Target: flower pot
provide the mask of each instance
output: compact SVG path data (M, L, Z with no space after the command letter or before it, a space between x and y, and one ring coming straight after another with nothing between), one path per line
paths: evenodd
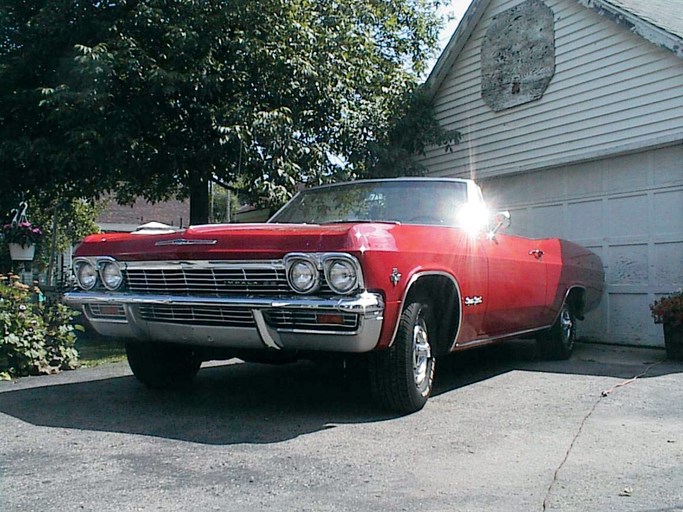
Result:
M676 325L671 322L665 322L663 325L667 358L672 360L683 361L683 324Z
M34 259L35 251L35 245L22 246L22 245L14 243L8 243L9 247L11 259L15 261L31 261Z

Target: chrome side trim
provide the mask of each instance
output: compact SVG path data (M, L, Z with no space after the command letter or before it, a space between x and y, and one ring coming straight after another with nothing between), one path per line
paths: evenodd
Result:
M421 278L427 276L437 276L446 277L452 281L455 286L458 297L458 324L452 341L449 346L448 352L451 352L455 346L457 338L462 326L462 307L461 298L462 296L458 281L455 277L448 273L443 271L424 271L416 273L412 276L405 289L401 302L401 311L397 319L389 346L393 346L400 322L400 316L402 312L408 295L413 285Z
M177 246L200 245L213 245L217 244L217 240L214 239L210 240L188 239L180 238L182 239L165 240L156 242L154 246Z
M548 325L526 330L510 333L503 334L461 343L457 345L458 348L462 348L485 344L493 342L497 340L517 338L531 333L543 331L549 329L552 325Z

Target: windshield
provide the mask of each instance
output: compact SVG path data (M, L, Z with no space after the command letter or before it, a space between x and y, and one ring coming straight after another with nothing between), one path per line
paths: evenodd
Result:
M395 181L384 181L353 182L346 184L303 191L296 196L268 222L282 223L314 223L319 224L339 222L377 221L382 222L397 222L405 224L455 225L457 208L467 202L467 183L436 180L428 181L393 180Z

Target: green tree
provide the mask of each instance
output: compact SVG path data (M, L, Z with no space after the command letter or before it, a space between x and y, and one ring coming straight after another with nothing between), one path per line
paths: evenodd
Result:
M429 57L433 55L441 22L435 13L442 0L108 0L101 2L76 0L0 0L0 169L16 178L14 189L3 188L2 194L30 191L41 197L95 197L113 191L119 201L130 202L137 195L153 201L174 197L191 197L191 222L204 221L208 216L207 181L214 179L227 185L241 184L238 191L253 202L278 204L290 196L297 182L315 184L343 177L396 174L417 170L404 159L429 144L456 140L439 129L430 107L415 94Z

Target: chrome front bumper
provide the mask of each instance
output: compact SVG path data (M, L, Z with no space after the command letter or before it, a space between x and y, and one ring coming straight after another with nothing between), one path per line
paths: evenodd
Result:
M354 296L329 298L296 296L290 297L207 297L73 291L65 294L63 299L66 304L82 311L96 331L101 335L133 339L226 348L248 349L303 350L343 352L367 352L375 347L379 339L383 319L384 303L380 294L365 292ZM190 321L150 318L143 313L150 307L184 308L185 312L203 308L215 309L228 308L249 319L240 325L221 325L220 320L213 318L210 323L194 318ZM353 330L338 328L330 324L303 328L275 326L267 321L268 314L293 315L303 313L357 315Z

